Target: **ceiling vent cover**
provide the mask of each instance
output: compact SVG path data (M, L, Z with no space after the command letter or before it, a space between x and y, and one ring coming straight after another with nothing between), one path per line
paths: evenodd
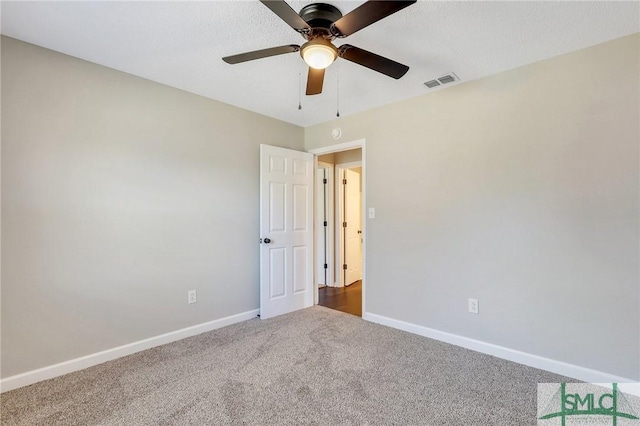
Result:
M457 81L459 81L459 79L455 73L452 72L450 73L442 76L436 79L431 80L424 83L424 85L428 87L429 88L433 88L446 84Z

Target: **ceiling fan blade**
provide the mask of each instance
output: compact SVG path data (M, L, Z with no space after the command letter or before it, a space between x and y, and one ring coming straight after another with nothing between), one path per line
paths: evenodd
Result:
M396 12L415 3L418 0L408 1L387 1L369 0L346 15L336 21L331 27L332 33L339 37L346 37Z
M261 2L296 31L301 32L305 32L311 29L307 23L283 0L260 0Z
M398 79L405 75L409 68L408 66L351 45L345 44L338 49L340 57L386 75L395 79Z
M282 54L296 52L300 50L300 46L296 45L286 45L282 46L276 47L253 51L235 55L229 56L222 58L224 62L231 64L235 64L252 60L259 59Z
M309 67L308 77L307 82L306 95L313 95L320 94L322 91L325 69L317 69Z

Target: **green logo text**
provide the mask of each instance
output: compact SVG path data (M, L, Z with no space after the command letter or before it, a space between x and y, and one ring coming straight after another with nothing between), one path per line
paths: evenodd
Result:
M572 416L607 416L611 417L612 425L616 426L619 418L637 420L640 418L629 412L625 412L619 408L626 407L630 407L624 396L624 394L618 391L618 384L612 383L612 390L608 390L602 393L567 393L566 387L566 383L560 383L560 389L555 394L544 413L539 419L544 420L555 418L560 418L562 426L565 426L567 417Z

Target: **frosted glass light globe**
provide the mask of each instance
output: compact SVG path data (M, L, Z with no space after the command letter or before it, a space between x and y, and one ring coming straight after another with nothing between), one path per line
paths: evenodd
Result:
M302 46L301 54L305 62L311 67L317 69L325 69L334 62L337 56L337 49L330 43L324 43L311 41Z

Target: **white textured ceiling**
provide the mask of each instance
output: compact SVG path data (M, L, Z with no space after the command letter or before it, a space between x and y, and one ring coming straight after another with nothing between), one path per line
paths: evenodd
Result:
M11 2L3 1L1 13L2 33L15 38L299 125L306 126L333 119L336 114L336 84L339 75L340 112L343 116L439 89L427 89L422 83L452 71L465 82L640 31L640 2L543 2L443 2L421 1L335 44L348 43L393 59L412 67L402 79L395 80L350 62L339 60L327 70L323 94L305 97L306 68L297 52L230 66L221 60L223 56L285 44L302 44L305 40L258 1L170 2ZM329 1L345 14L360 5L362 1ZM289 1L296 12L311 1ZM298 110L299 87L302 87L302 110Z

